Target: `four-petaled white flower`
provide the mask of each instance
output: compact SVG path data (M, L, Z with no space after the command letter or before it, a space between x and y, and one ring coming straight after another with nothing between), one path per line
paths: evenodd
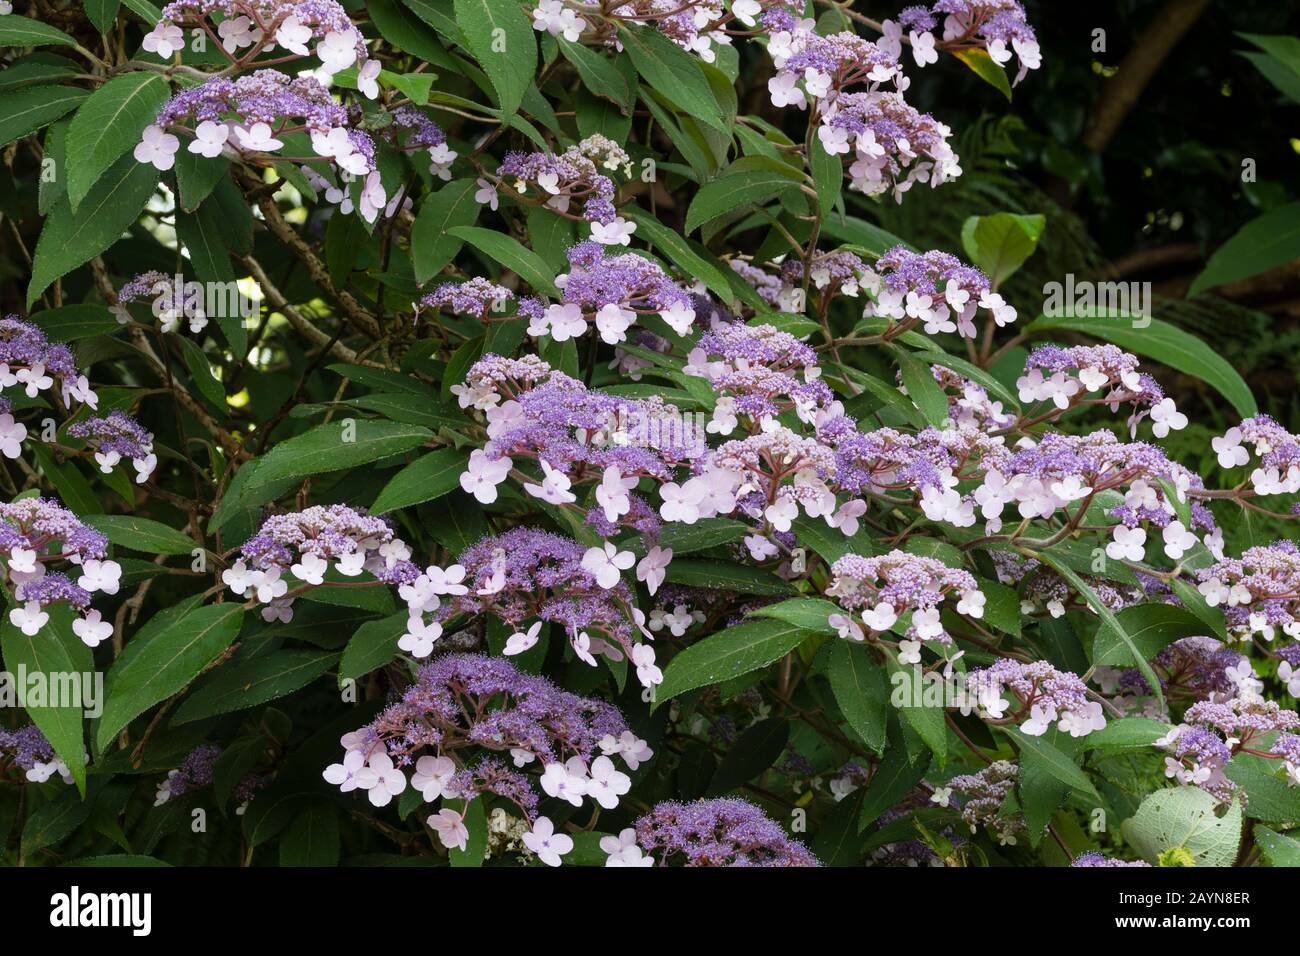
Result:
M38 602L28 601L21 607L11 609L9 616L10 622L21 630L25 636L35 636L49 620L49 615L43 610Z
M551 797L565 800L576 807L581 806L583 796L587 793L588 780L585 763L579 757L572 757L565 764L553 763L546 765L539 782L545 792Z
M166 21L160 21L152 30L143 37L142 47L145 51L153 53L163 59L169 59L184 47L184 33L180 27Z
M27 429L22 423L16 422L10 413L0 414L0 454L11 459L17 459L21 453L21 446L27 435Z
M176 153L180 144L178 138L157 125L151 125L144 128L141 141L134 147L133 156L138 162L151 164L160 171L168 171L174 166Z
M495 186L488 181L479 177L476 181L478 188L474 196L475 201L480 204L487 205L494 211L498 208L499 199Z
M598 585L607 590L615 587L621 579L621 572L632 567L635 561L635 555L629 551L619 551L613 543L606 541L602 547L591 547L584 553L581 563L583 568L593 574Z
M522 835L522 843L545 864L552 867L561 866L561 857L570 852L574 846L574 840L566 834L556 833L552 822L546 816L540 816L535 820L531 831Z
M636 568L636 579L646 584L649 593L652 597L666 578L666 569L671 561L673 554L672 549L653 546L638 564Z
M434 830L443 846L448 849L456 849L462 852L466 850L468 844L469 832L463 821L463 817L455 810L444 808L437 813L428 817L426 822L429 827Z
M1146 530L1140 527L1131 529L1119 524L1112 531L1113 540L1106 545L1106 555L1115 560L1122 560L1139 561L1143 560L1145 552Z
M1171 430L1180 430L1188 426L1188 419L1185 414L1177 411L1174 400L1166 397L1152 406L1150 414L1153 424L1152 432L1158 438L1166 438Z
M460 484L463 490L472 495L482 504L494 503L498 498L497 486L505 481L514 462L508 457L490 458L483 449L475 449L471 454L466 471L460 475Z
M408 618L406 631L398 641L398 647L418 659L423 659L432 653L433 647L442 634L442 626L438 621L424 622L421 618Z
M1233 426L1221 437L1212 438L1211 444L1212 450L1216 453L1220 466L1226 469L1247 464L1250 459L1249 450L1241 444L1242 434L1239 428Z
M600 849L607 854L606 867L646 867L655 865L653 858L643 855L643 851L637 843L635 830L629 827L624 829L616 836L604 836L599 842Z
M655 663L656 657L654 649L648 644L642 643L634 646L629 655L638 677L643 686L652 687L663 682L663 672Z
M222 45L226 52L233 54L244 48L260 41L262 37L262 30L254 26L250 17L243 15L225 18L218 26L217 31L222 41Z
M287 50L300 56L306 56L310 53L306 45L314 33L310 27L300 23L295 15L291 14L282 22L275 35L275 40Z
M350 32L332 31L326 34L315 50L316 55L321 61L325 72L332 75L352 65L357 60L357 35L355 30Z
M305 583L318 586L322 584L329 566L328 561L311 552L303 553L299 562L290 567L291 573L297 578Z
M226 124L206 120L198 124L195 130L195 139L190 142L187 147L189 152L209 158L215 158L223 152L230 135L230 127Z
M597 222L591 222L591 237L595 242L605 245L630 245L631 236L637 227L636 223L625 220L621 217L617 217L607 225Z
M399 795L406 789L407 781L403 773L393 765L391 758L385 753L376 753L369 758L366 768L372 776L361 784L363 788L367 782L371 785L366 787L371 804L377 807L387 806L394 797Z
M251 152L271 152L279 149L284 145L282 141L275 138L268 123L256 122L249 127L237 126L233 127L233 132L238 146L243 150Z
M523 653L536 645L539 639L543 621L536 621L529 628L527 632L516 632L508 638L502 653L507 656L513 656Z
M861 615L862 620L872 631L881 632L887 631L896 623L898 616L894 607L886 602L880 602L873 608L864 610Z
M587 783L587 794L603 808L608 810L616 808L620 797L629 792L631 785L631 777L617 770L609 757L601 755L594 760L590 769L590 778Z
M1177 560L1182 558L1184 554L1198 543L1198 537L1186 528L1180 520L1173 520L1162 531L1165 553L1170 559Z
M421 757L416 761L415 770L411 778L411 786L421 793L424 802L432 802L438 799L444 794L446 784L457 771L456 764L446 756L435 757L426 755Z
M90 609L84 618L79 616L73 620L72 627L73 633L89 647L94 648L113 635L114 628L112 623L102 620L101 612L96 609Z
M920 33L912 31L909 36L913 58L918 68L938 62L938 54L935 48L936 37L928 31Z
M920 641L908 640L901 640L898 645L898 660L900 664L919 664L921 660L921 649L922 645Z
M552 467L545 459L539 461L543 475L542 483L524 483L524 489L528 494L554 505L568 504L576 501L576 496L570 491L571 479L561 471Z
M77 582L79 586L90 592L99 591L109 595L115 595L119 590L122 568L116 561L87 559L82 563L82 572Z

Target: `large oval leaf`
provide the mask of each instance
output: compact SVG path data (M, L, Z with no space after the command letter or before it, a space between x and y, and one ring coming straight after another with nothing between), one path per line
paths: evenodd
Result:
M241 604L227 603L193 609L188 605L159 613L134 636L107 674L105 691L106 703L96 733L97 751L104 752L121 729L151 707L185 688L234 641L240 630L244 612Z

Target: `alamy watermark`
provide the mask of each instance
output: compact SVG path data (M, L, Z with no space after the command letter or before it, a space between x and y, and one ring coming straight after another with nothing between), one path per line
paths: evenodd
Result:
M1064 282L1048 282L1043 287L1044 302L1042 311L1045 316L1054 318L1082 317L1087 318L1131 320L1133 328L1147 328L1152 322L1152 287L1150 282L1090 281L1076 281L1074 274L1066 274Z
M104 678L102 672L30 671L20 663L15 671L0 671L0 708L58 707L80 709L86 718L96 718L102 715L104 699Z
M166 320L178 317L235 318L249 319L259 315L260 301L245 293L237 281L207 281L186 280L180 273L169 278L156 281L150 290L154 297L151 308L155 317Z

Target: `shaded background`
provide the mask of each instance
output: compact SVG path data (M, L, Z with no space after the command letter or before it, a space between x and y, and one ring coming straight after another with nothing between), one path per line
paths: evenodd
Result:
M960 227L966 216L1004 211L1045 214L1049 221L1037 252L1008 284L1005 292L1027 322L1041 310L1043 283L1075 276L1153 282L1155 315L1203 338L1238 369L1254 390L1263 410L1300 431L1300 395L1295 358L1300 341L1300 262L1188 299L1185 293L1213 251L1251 220L1300 196L1300 105L1280 92L1244 53L1260 52L1237 33L1300 35L1300 4L1275 0L1172 0L1167 2L1069 3L1026 1L1025 6L1044 53L1043 66L1020 83L1009 106L992 87L970 80L951 56L914 76L908 99L954 128L965 175L939 190L913 189L901 206L873 206L878 223L923 247L934 246L960 255ZM1234 423L1232 411L1213 390L1163 369L1158 376L1193 421L1184 437L1209 448L1201 429L1220 431ZM1255 159L1257 182L1242 183L1242 160ZM1093 53L1093 30L1105 30L1106 52Z

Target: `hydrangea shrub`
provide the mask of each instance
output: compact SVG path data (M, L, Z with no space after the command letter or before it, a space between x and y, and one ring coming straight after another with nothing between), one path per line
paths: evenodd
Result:
M0 338L0 548L6 602L0 647L9 674L103 676L103 697L93 709L30 693L0 716L0 826L7 856L30 863L147 856L174 863L385 863L401 856L456 866L1126 865L1284 861L1294 841L1276 834L1300 812L1300 551L1290 540L1237 542L1251 517L1292 518L1300 480L1300 439L1257 410L1241 377L1189 334L1111 316L1060 327L999 290L1036 245L1042 218L1001 214L973 219L949 251L921 249L873 224L873 211L963 176L943 87L987 82L1008 97L1047 57L1017 0L946 0L908 7L752 0L172 0L125 0L0 14L0 126L22 215ZM1240 423L1212 441L1232 485L1214 488L1161 445L1189 422L1167 391L1173 370L1200 377L1234 406ZM1164 836L1211 816L1215 839L1178 845Z

